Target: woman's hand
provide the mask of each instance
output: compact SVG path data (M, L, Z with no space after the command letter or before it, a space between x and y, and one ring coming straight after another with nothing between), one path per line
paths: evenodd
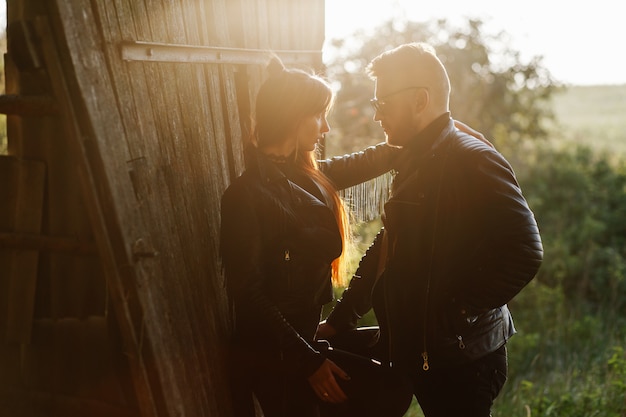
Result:
M309 383L316 394L323 402L340 403L347 401L347 397L337 382L335 375L339 376L342 380L349 380L350 378L346 373L333 362L328 359L326 359L318 369L310 376L308 378Z
M457 129L462 132L470 135L473 136L482 141L491 147L494 148L493 144L486 139L483 134L475 130L464 123L461 122L457 120L454 120L454 124Z

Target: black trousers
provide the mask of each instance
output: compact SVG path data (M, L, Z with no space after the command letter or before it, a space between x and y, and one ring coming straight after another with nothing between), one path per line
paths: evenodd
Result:
M408 409L413 397L412 386L408 378L395 372L386 366L368 357L354 354L343 350L336 349L327 353L328 357L345 371L350 377L349 381L339 380L339 384L346 394L348 401L342 404L334 405L323 403L321 407L323 417L402 417Z
M264 417L285 417L289 416L320 417L318 401L307 380L290 372L277 355L273 352L246 351L245 349L237 349L231 356L229 366L233 417L253 417L257 416L256 409L260 406ZM253 402L256 397L257 403Z
M499 349L473 362L443 369L431 369L427 371L415 371L410 375L416 397L426 417L489 417L493 402L501 390L507 378L507 354L506 347L504 346Z
M234 417L255 417L255 407L252 400L252 393L256 397L265 417L402 417L410 405L413 395L412 386L408 378L396 374L387 367L368 357L343 350L331 348L326 344L322 343L316 346L326 357L334 362L350 376L350 380L337 379L348 398L348 402L336 405L323 402L315 395L306 378L289 372L289 368L272 362L271 357L261 355L257 357L249 357L238 355L231 369L233 370L231 388Z
M409 371L405 374L411 386L410 398L415 396L426 417L489 417L492 405L506 381L508 370L506 345L475 361L442 369L432 368L427 371L419 370ZM382 345L376 342L376 327L360 328L352 332L338 336L331 341L333 345L366 357L385 357L387 352L378 352ZM395 375L393 379L399 394L394 396L384 392L377 397L367 390L364 395L383 401L390 407L403 409L406 399L402 376Z

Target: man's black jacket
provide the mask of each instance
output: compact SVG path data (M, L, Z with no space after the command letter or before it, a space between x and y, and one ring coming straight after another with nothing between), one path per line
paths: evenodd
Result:
M535 276L542 261L542 245L536 221L523 196L512 169L506 160L488 144L457 130L447 115L433 124L440 126L430 137L421 137L406 147L405 160L401 163L392 196L385 206L384 228L365 255L354 278L328 319L329 323L340 332L355 327L357 319L373 306L381 328L381 343L385 345L387 358L396 366L421 369L447 366L478 358L501 347L516 332L506 304Z

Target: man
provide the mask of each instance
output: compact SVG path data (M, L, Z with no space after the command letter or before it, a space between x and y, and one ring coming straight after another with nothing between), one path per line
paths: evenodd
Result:
M507 370L506 342L516 332L506 304L535 276L543 257L541 240L535 219L524 198L509 163L487 142L457 130L449 112L450 82L446 71L431 46L421 43L410 43L381 54L369 64L368 73L375 82L374 118L384 128L389 144L404 148L390 196L383 213L384 227L362 260L355 276L327 320L319 326L317 338L337 337L355 328L357 320L373 306L380 326L380 335L375 348L379 359L409 377L415 395L426 417L441 416L488 417L493 402L506 380Z

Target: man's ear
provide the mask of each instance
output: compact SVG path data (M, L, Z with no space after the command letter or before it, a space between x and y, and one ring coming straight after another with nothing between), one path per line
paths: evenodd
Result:
M430 101L430 97L428 89L424 88L420 88L415 92L415 96L414 98L417 111L421 113L422 112L427 108Z

